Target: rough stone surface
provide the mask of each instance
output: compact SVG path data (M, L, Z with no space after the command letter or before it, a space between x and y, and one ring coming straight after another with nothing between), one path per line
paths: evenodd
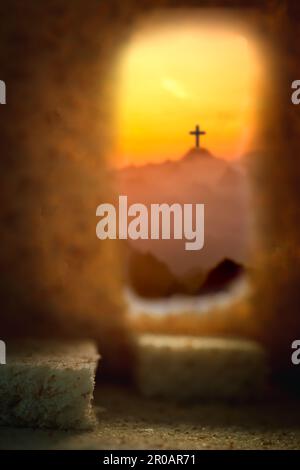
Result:
M38 430L0 428L0 449L155 449L300 449L300 403L285 399L270 399L266 402L245 405L213 404L177 405L166 402L142 398L133 391L129 389L101 385L97 390L95 404L99 424L93 432L53 432Z

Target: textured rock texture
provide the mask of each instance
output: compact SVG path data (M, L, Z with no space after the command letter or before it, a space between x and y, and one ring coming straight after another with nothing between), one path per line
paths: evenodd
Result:
M196 449L200 450L215 449L300 449L300 435L299 424L300 412L299 403L287 400L269 399L267 403L254 403L242 406L236 404L200 403L192 405L181 405L168 402L142 398L133 391L128 389L105 386L96 391L95 405L99 422L98 426L91 432L68 432L4 428L0 429L0 449L167 449Z

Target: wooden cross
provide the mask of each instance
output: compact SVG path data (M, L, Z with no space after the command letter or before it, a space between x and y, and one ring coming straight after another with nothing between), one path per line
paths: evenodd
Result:
M207 133L204 131L200 131L199 126L200 125L196 125L196 127L194 131L190 131L191 136L192 135L195 135L196 143L196 148L199 148L200 146L200 135L203 135Z

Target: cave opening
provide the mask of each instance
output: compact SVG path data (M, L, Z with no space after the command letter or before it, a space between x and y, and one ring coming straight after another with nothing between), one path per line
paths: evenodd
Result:
M144 311L164 314L187 311L206 312L224 307L243 298L250 288L248 273L252 271L256 238L254 203L252 199L251 166L264 149L260 138L262 117L261 103L266 85L267 62L261 42L241 16L225 14L222 10L186 10L184 14L171 10L153 13L138 21L129 41L120 51L117 67L118 86L114 120L115 136L111 159L117 195L126 195L130 204L142 204L149 208L153 204L203 204L205 209L204 226L204 246L195 252L186 250L183 241L175 238L145 239L137 237L124 243L124 273L127 299L134 312Z

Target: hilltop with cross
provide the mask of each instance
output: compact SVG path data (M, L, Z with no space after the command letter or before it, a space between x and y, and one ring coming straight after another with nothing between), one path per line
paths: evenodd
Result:
M194 130L190 131L189 134L194 136L195 138L195 146L190 149L184 156L183 158L186 160L202 157L212 157L212 155L208 150L201 146L200 148L200 138L201 136L206 135L206 131L201 130L199 124L197 124Z

